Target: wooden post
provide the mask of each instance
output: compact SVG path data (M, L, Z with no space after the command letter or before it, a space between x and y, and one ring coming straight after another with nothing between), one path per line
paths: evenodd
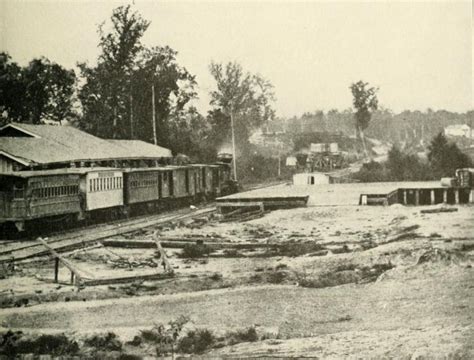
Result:
M157 248L160 253L160 260L164 268L165 272L172 274L174 272L172 267L168 259L165 251L162 247L160 242L158 239L158 231L157 231L153 234L153 238L157 247Z
M454 190L455 194L455 204L459 204L460 202L460 196L459 191L461 190L457 189L456 189Z
M415 205L417 206L419 205L420 191L421 190L417 189L415 191Z
M55 257L55 261L54 274L54 282L57 283L58 283L59 264L59 258Z
M474 203L474 189L471 189L470 192L469 197L469 201L470 203Z
M82 278L81 274L77 268L70 262L56 252L45 240L40 237L36 239L56 258L66 267L71 271L71 282L73 282L74 278L74 274L76 278L78 283L82 283ZM83 270L80 271L91 278L95 277L91 274Z
M436 191L432 190L430 192L430 199L431 205L434 205L435 203L435 192Z
M406 205L407 205L407 190L403 190L403 204Z
M448 191L449 190L445 189L443 191L443 203L447 204L445 203L447 203L448 195Z
M71 271L71 284L74 284L74 272Z

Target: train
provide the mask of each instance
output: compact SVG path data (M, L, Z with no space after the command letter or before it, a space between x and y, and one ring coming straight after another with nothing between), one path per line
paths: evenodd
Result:
M226 163L215 164L197 164L178 166L167 166L143 168L120 168L98 167L67 168L57 169L13 172L0 174L0 226L3 233L5 229L22 232L30 226L37 226L39 222L49 222L60 221L63 226L67 222L80 223L95 219L111 220L120 217L125 217L135 214L157 212L234 193L237 189L231 178L230 166Z

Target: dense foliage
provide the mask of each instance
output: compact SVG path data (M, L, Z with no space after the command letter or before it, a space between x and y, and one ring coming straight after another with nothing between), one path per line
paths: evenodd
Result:
M429 109L423 112L407 110L397 114L385 108L380 108L373 112L370 125L364 132L367 137L373 138L398 144L400 148L421 148L427 145L438 133L443 131L446 126L457 124L474 124L474 111L469 111L465 113L457 113L444 110L433 111ZM267 131L271 132L284 131L295 134L310 133L339 132L350 137L355 134L353 112L350 108L340 112L337 108L325 112L318 110L312 113L308 112L300 116L287 119L278 119L268 124Z
M73 106L76 77L74 71L66 69L59 65L44 58L33 59L27 66L23 67L14 62L8 54L3 52L0 56L0 111L3 117L13 121L22 122L38 123L42 120L60 121L73 118L75 114Z
M398 147L394 146L389 152L387 161L382 163L372 161L363 165L361 169L354 177L363 182L400 181L409 181L438 180L442 177L454 177L456 169L473 166L471 160L463 153L459 149L456 144L448 142L444 135L440 132L432 141L429 147L428 157L428 161L421 160L416 154L411 154L400 151Z
M176 62L177 52L168 46L147 48L141 43L141 39L150 24L137 13L131 11L131 6L123 6L115 9L110 20L111 25L107 31L104 23L99 28L99 47L101 51L96 66L90 66L85 63L79 64L84 83L79 92L84 114L79 124L83 129L101 137L111 138L139 139L154 143L153 120L156 124L156 139L158 144L170 148L176 152L181 150L186 140L174 142L177 138L182 139L174 130L180 128L179 124L185 116L185 106L196 94L194 88L196 84L194 77ZM153 119L153 103L154 101L155 119Z
M219 138L221 144L230 144L231 126L231 114L234 119L234 128L237 147L239 150L237 156L246 154L246 150L248 143L248 139L252 131L264 125L274 117L274 110L271 105L274 100L273 87L271 83L259 75L245 72L240 64L234 62L230 62L225 65L213 62L210 66L210 71L216 82L216 90L210 92L213 109L208 116L212 126L219 130L218 134L214 132L214 136Z

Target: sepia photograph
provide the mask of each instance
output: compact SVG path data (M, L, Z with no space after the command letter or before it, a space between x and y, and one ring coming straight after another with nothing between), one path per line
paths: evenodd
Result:
M186 0L0 0L0 360L291 359L343 359L474 360L474 182L473 9L471 0Z

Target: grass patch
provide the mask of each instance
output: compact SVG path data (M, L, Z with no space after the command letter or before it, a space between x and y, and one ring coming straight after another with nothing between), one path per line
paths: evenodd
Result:
M295 273L295 275L299 285L303 287L314 288L320 288L337 286L352 283L366 283L375 281L382 273L393 268L395 266L390 263L375 264L371 266L361 267L356 267L356 265L350 263L337 266L333 271L326 272L313 277L305 273Z

